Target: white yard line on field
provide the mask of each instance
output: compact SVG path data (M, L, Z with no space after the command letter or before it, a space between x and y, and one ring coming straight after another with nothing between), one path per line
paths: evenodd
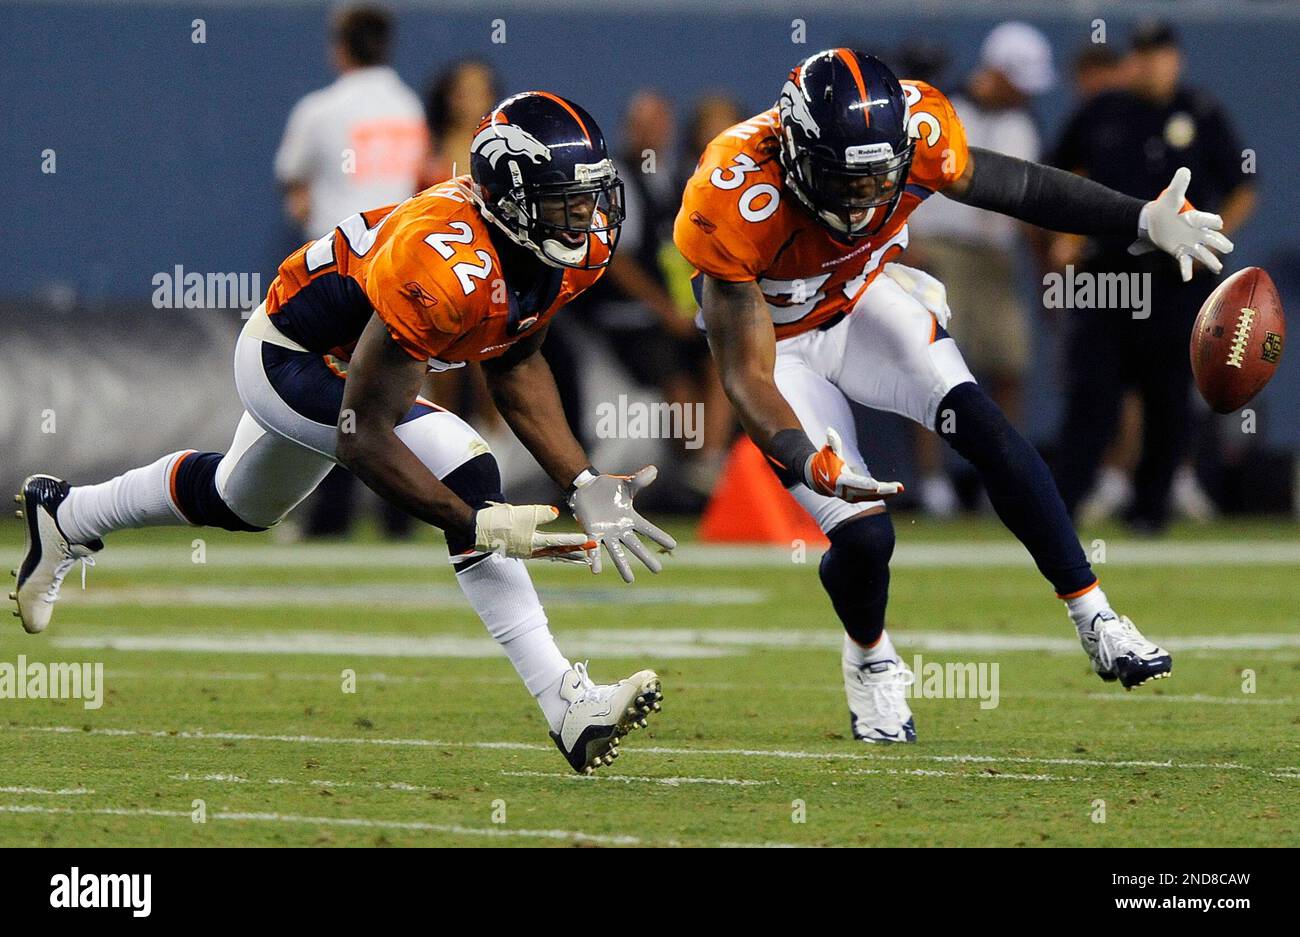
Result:
M994 773L981 772L972 774L962 772L933 769L852 769L846 773L858 775L880 775L954 778L988 780L1045 781L1067 781L1071 782L1092 781L1091 777L1082 777L1042 774Z
M209 820L251 823L262 822L374 829L388 829L492 838L524 838L563 841L586 842L603 845L641 846L645 842L637 837L624 835L589 834L578 831L551 829L513 829L506 827L469 827L453 824L439 824L420 821L381 820L347 817L318 817L273 813L214 812L206 814ZM190 820L193 815L188 811L174 811L144 808L116 808L112 807L88 809L54 808L24 805L0 805L0 813L76 815L170 818Z
M1170 694L1154 690L1152 694L1141 693L1058 691L1003 691L999 699L1087 699L1102 702L1162 702L1182 704L1290 706L1300 705L1300 698L1250 695L1227 697L1202 694ZM220 681L245 682L268 681L338 683L341 674L270 671L252 672L242 671L202 672L179 670L144 671L108 669L106 679L164 679L191 682ZM358 687L367 683L424 684L517 685L517 676L468 675L440 673L401 675L374 672L356 674ZM674 678L671 685L673 690L746 691L753 689L751 684L710 681L685 681ZM842 687L831 682L820 684L805 684L782 691L840 696L843 692Z
M207 567L390 569L409 565L415 559L428 564L429 545L355 544L268 544L258 545L209 544L206 550ZM1229 540L1178 542L1158 542L1117 538L1107 541L1107 560L1109 565L1142 566L1213 567L1300 564L1300 542L1268 540ZM1009 536L1000 540L969 540L955 543L911 542L904 528L891 563L894 568L996 567L1032 569L1029 554ZM765 568L794 566L792 549L784 546L695 544L684 544L665 560L665 565L692 568ZM110 548L101 560L106 567L124 569L193 568L192 549L188 543L169 546L130 545ZM822 551L815 547L806 551L809 565Z
M1256 696L1220 697L1201 694L1120 694L1100 692L1087 693L1087 698L1091 700L1131 702L1161 702L1221 705L1271 705L1294 706L1300 702L1293 697L1271 698L1261 698ZM1002 694L1004 697L1008 695L1023 695L1027 697L1056 698L1068 698L1074 694L1064 692L1052 693L1040 692L1020 694Z
M796 750L729 748L688 748L638 745L630 750L643 754L776 759L855 761L866 763L876 761L915 760L945 762L1048 764L1089 766L1107 768L1146 768L1176 770L1227 770L1257 773L1272 777L1287 778L1300 775L1300 766L1280 766L1260 767L1231 762L1187 763L1173 761L1060 758L1039 758L1020 756L957 754L818 752ZM195 740L271 742L276 743L358 745L366 746L528 751L553 752L552 746L535 743L504 741L469 742L427 739L322 736L284 734L280 735L200 730L150 730L115 728L89 728L69 726L24 726L0 724L0 731L189 741Z
M304 781L281 778L271 778L263 780L253 779L237 775L219 773L198 775L184 774L168 775L169 780L184 782L198 782L248 784L262 784L274 786L306 786L320 788L360 788L395 791L405 793L442 793L443 788L399 782L370 781L364 782L318 779L312 779Z
M259 681L310 682L339 683L340 673L311 673L276 671L206 671L166 670L150 671L107 669L106 679L166 679L190 682L216 681L253 682ZM403 684L412 683L453 683L519 685L518 676L465 675L432 673L428 674L398 675L381 672L364 672L356 674L357 686L367 683Z
M222 811L207 813L207 820L237 823L269 823L419 832L496 839L518 838L615 846L682 846L681 842L674 840L645 840L636 836L615 834L590 834L579 831L556 829L516 829L505 826L485 827L471 827L455 824L440 824L421 821L386 820L350 817L322 817L262 812L258 813ZM192 821L192 812L142 808L119 808L113 807L81 809L15 804L0 804L0 813L38 815L168 818ZM701 843L722 848L799 848L793 844L773 842L751 843L712 843Z
M159 633L120 633L98 631L88 636L52 638L51 643L58 648L153 652L451 659L501 657L500 646L488 636L375 634L322 631L256 631L220 633L197 632ZM692 640L690 634L675 640L673 631L656 636L652 633L624 641L620 632L576 631L559 634L570 654L598 658L656 655L663 659L716 658L742 652L729 647L712 645Z
M70 796L95 794L94 790L82 787L62 789L48 789L35 787L13 786L0 786L0 793L9 794L24 794L54 796Z
M193 607L235 609L270 607L288 607L405 610L464 609L464 595L456 585L406 582L366 582L344 585L300 584L253 585L236 583L213 585L125 586L65 594L67 608L110 607ZM608 586L566 587L539 586L542 601L549 607L592 607L615 603L628 606L661 605L686 605L706 607L761 604L770 598L766 591L751 588L647 587L636 591L617 589Z
M429 635L372 633L343 631L180 631L175 633L98 631L82 635L52 637L50 643L57 648L149 652L421 658L499 658L499 645L486 635L435 634ZM595 659L654 655L662 659L714 658L763 650L802 651L838 650L843 634L829 628L818 631L728 628L612 628L604 629L557 629L557 637L570 653ZM1010 653L1014 652L1080 654L1077 638L1047 635L1014 635L980 632L909 631L896 628L893 638L906 652ZM1253 651L1300 648L1300 633L1182 635L1165 642L1174 654L1187 650Z
M1167 761L1091 759L1062 757L1054 758L1015 756L960 754L942 755L907 755L881 754L873 757L880 760L911 760L918 759L936 762L975 764L1007 764L1050 765L1118 768L1143 768L1197 770L1242 771L1259 773L1272 778L1289 779L1300 777L1300 768L1285 766L1274 768L1263 768L1231 762L1194 763L1183 763Z
M640 776L595 773L588 775L581 775L574 773L528 771L508 771L504 770L499 773L504 776L526 778L551 778L572 781L614 781L628 784L636 782L650 783L673 787L689 784L736 786L757 786L775 784L776 780L760 780L702 777L662 777Z

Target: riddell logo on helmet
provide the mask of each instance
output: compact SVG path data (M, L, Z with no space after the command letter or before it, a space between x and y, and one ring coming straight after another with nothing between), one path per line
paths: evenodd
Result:
M887 142L850 146L845 151L845 162L850 165L855 165L876 162L883 160L891 159L894 155L893 147Z

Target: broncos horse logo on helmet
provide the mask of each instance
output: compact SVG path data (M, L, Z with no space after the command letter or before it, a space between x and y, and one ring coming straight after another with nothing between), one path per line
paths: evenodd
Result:
M603 134L593 118L579 106L549 92L535 91L515 95L499 103L483 120L471 144L472 192L483 214L516 243L528 249L549 266L590 269L606 266L612 257L624 216L623 185L609 156ZM609 249L600 261L593 259L590 238L599 238Z
M783 122L798 126L804 134L814 137L820 137L820 128L810 111L807 98L793 79L787 81L782 91L777 108Z
M834 236L846 240L874 235L884 228L903 195L914 152L908 128L908 108L901 85L888 67L875 57L844 48L821 51L793 68L777 103L781 137L780 156L787 188Z
M526 156L535 163L551 160L551 150L521 127L505 123L494 123L486 126L477 133L471 144L471 152L481 153L495 169L501 155Z

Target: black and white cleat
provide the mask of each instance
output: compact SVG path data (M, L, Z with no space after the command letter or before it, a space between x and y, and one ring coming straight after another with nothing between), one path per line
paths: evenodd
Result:
M662 709L662 687L655 671L643 670L613 685L596 685L589 679L585 663L577 663L563 678L560 694L569 704L560 732L551 732L551 737L574 770L582 774L591 774L595 768L610 765L618 755L621 738L634 729L647 727L649 715Z
M1118 680L1127 691L1155 680L1167 678L1172 670L1172 656L1165 650L1144 637L1127 616L1116 616L1112 613L1104 612L1095 616L1089 627L1079 631L1081 644L1091 659L1094 671L1104 680L1110 682Z
M83 562L83 586L86 565L94 565L93 554L104 548L101 539L85 544L71 544L58 526L57 509L66 497L71 487L67 482L49 475L36 474L28 477L14 500L21 506L14 514L25 522L25 551L21 565L10 572L16 577L16 587L8 596L18 606L12 614L20 619L25 631L35 634L44 631L49 622L64 579L77 560Z
M915 682L915 675L901 660L894 658L875 660L859 666L849 658L849 640L846 635L842 668L850 714L851 731L855 740L874 744L911 743L917 740L914 717L908 704L909 689Z

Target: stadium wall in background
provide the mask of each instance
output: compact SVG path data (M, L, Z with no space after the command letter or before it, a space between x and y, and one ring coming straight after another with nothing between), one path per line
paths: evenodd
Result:
M278 261L298 244L282 215L270 165L289 109L304 93L330 82L326 48L328 4L310 1L272 4L9 0L0 3L0 75L8 102L0 190L5 220L4 275L0 296L38 316L92 311L108 303L134 302L146 321L103 333L102 353L115 359L114 340L163 328L192 329L195 319L148 306L156 273L175 269L256 273L268 284ZM995 22L1017 15L1043 28L1063 65L1086 43L1095 17L1105 18L1110 42L1122 46L1135 19L1159 10L1177 20L1186 50L1189 82L1210 87L1229 106L1244 144L1258 151L1259 212L1240 236L1230 268L1259 263L1272 271L1285 300L1298 300L1294 219L1300 216L1300 193L1291 181L1300 142L1300 100L1286 91L1281 67L1300 46L1300 9L1295 4L1243 3L854 2L850 3L721 2L708 5L671 2L517 2L389 5L399 12L395 65L406 81L421 89L431 72L455 57L475 53L495 63L511 91L541 85L580 100L615 137L623 103L636 88L659 87L685 108L700 94L718 88L737 95L753 112L770 105L788 66L816 48L845 43L886 54L904 39L921 37L947 45L954 55L945 85L954 88L974 63L981 38ZM1029 431L1039 437L1056 422L1056 395L1050 367L1040 367L1030 392ZM1277 414L1300 410L1300 370L1292 363L1260 397L1260 406ZM1300 450L1300 420L1267 419L1262 428L1269 442ZM1074 103L1063 91L1044 100L1038 111L1049 140ZM228 360L203 357L184 366L228 377ZM14 374L14 345L0 350L0 369ZM57 173L41 173L42 152L57 153ZM806 23L806 43L791 42L794 18ZM191 42L194 20L205 21L205 43ZM505 44L491 41L496 19L504 20Z

